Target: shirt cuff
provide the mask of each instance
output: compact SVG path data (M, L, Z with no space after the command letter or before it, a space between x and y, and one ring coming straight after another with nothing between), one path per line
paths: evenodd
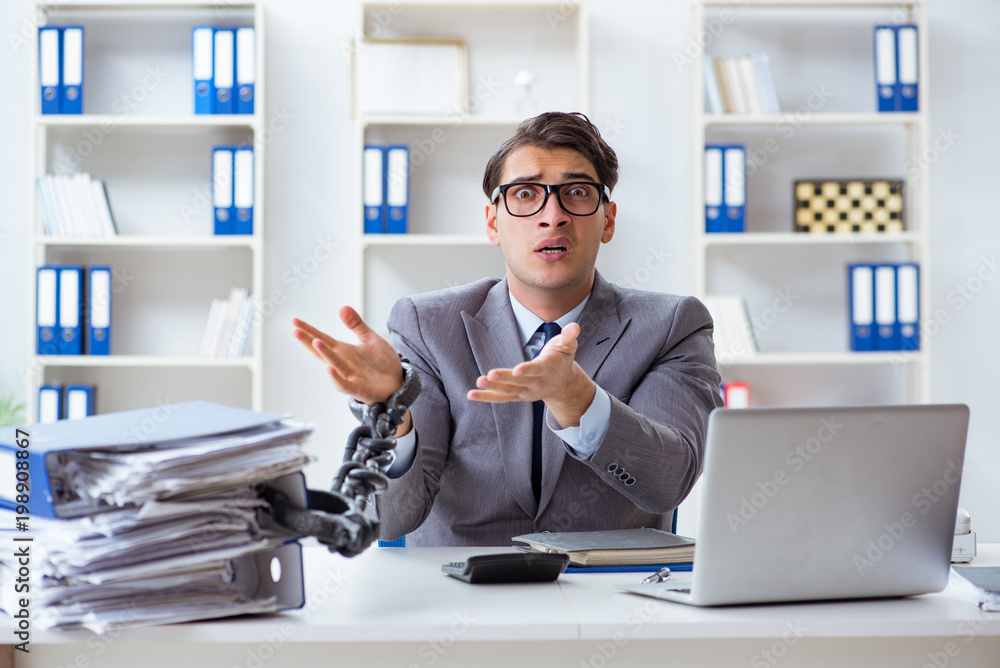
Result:
M397 437L395 450L396 456L394 462L383 472L391 479L395 479L400 477L406 473L410 468L415 458L415 452L417 444L416 428L413 426L405 436Z
M598 386L591 404L580 420L580 425L563 429L547 411L547 426L566 443L572 455L580 459L587 459L593 455L602 441L609 427L611 414L611 401L608 393Z

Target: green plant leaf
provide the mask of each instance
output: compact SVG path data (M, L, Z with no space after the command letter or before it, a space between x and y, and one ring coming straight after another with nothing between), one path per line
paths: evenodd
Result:
M23 413L25 406L21 403L15 403L16 399L14 394L4 396L0 397L0 426L10 426L24 423Z

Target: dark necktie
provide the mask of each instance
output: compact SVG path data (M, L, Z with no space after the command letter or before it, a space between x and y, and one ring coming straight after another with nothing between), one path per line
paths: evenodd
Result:
M540 497L542 474L542 441L544 409L544 401L538 400L533 403L533 442L531 476L532 489L537 503ZM538 330L542 332L542 344L535 356L541 352L542 347L554 336L560 333L561 329L557 323L543 323Z

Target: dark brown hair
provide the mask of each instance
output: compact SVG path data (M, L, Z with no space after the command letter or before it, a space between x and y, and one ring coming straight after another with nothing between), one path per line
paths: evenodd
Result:
M547 112L521 122L513 136L503 143L488 161L483 180L483 190L488 198L499 184L507 157L515 149L525 146L532 146L547 150L569 148L578 151L593 164L600 182L613 191L618 179L618 161L614 150L601 138L598 128L582 113Z

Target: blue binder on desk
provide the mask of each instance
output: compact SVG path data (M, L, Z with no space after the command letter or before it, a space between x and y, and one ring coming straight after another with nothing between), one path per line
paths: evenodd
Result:
M394 145L386 147L386 164L385 189L386 211L386 232L390 234L406 234L408 226L408 196L409 174L409 148L404 145Z
M878 112L892 112L897 110L898 82L895 26L889 25L876 25L874 32L875 75L877 106Z
M108 355L110 351L112 279L110 266L92 266L88 268L87 315L87 353L91 355Z
M216 29L214 34L213 75L214 98L213 113L218 114L232 114L235 110L233 98L233 91L235 71L235 31L231 29Z
M212 114L214 98L214 28L210 26L195 26L192 30L192 73L194 88L194 114Z
M875 350L874 339L875 297L874 274L874 266L866 264L852 264L848 266L849 286L849 314L851 351L870 351Z
M63 26L62 31L62 72L60 108L60 114L82 114L84 51L84 30L82 26Z
M235 213L233 221L233 233L243 235L253 235L254 185L254 152L252 147L235 147L233 153L234 158L233 177L233 209Z
M362 170L363 178L363 203L364 215L363 228L365 234L378 234L386 231L385 176L385 151L382 146L374 145L366 145L364 149Z
M236 28L236 59L235 80L236 90L235 103L236 107L235 112L241 114L254 114L254 93L256 69L255 36L255 29L251 27Z
M83 300L83 268L79 266L63 266L59 268L58 309L59 313L58 338L59 353L67 355L79 355L83 353L83 330L82 326Z
M42 114L59 114L61 95L61 73L62 65L60 28L56 26L45 26L38 29L39 49L39 82L41 94L41 101L40 110Z
M212 153L212 173L214 224L214 234L219 235L235 234L235 213L233 200L234 170L234 150L229 147L215 147Z
M38 268L36 276L36 306L37 354L42 355L52 355L59 354L59 347L57 337L57 330L59 323L58 275L59 268L51 266L43 266Z
M902 263L896 266L897 314L897 320L899 327L899 349L907 351L920 350L919 329L919 266L915 263Z
M874 349L880 351L892 351L898 349L898 334L899 330L896 315L896 266L889 264L883 264L874 266L874 283L875 295L874 299L876 332Z
M918 69L918 47L917 26L912 24L896 26L896 40L898 95L896 109L903 112L914 112L918 111L919 74Z

